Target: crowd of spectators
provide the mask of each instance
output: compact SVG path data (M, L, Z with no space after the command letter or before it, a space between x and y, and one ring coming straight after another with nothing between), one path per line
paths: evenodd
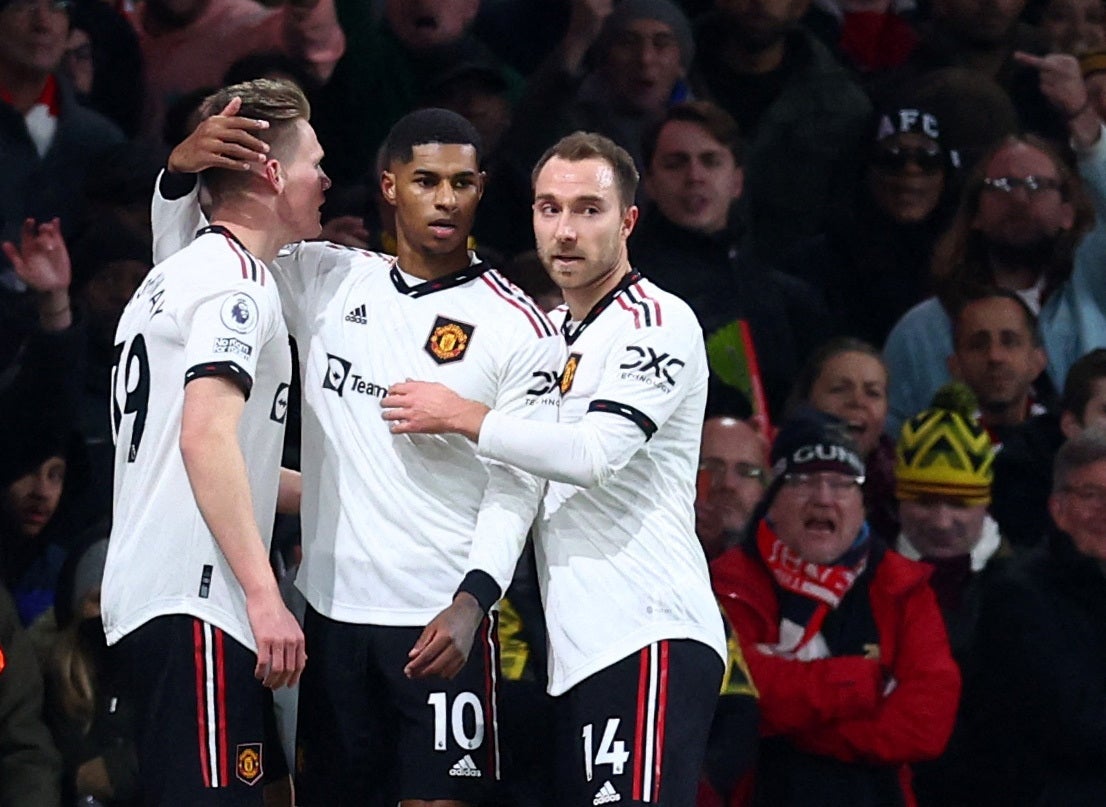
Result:
M560 300L536 260L530 225L532 165L550 143L579 128L604 133L632 154L642 178L629 259L639 271L691 305L704 331L712 378L703 437L695 521L740 665L759 700L760 739L728 735L722 700L701 789L700 805L1096 805L1106 803L1106 436L1106 230L1106 5L1086 0L373 0L0 0L0 570L0 807L132 803L136 763L126 698L100 627L97 595L112 504L113 374L119 370L113 335L123 308L152 265L149 204L157 173L171 149L193 129L200 100L223 84L265 76L289 77L305 89L333 184L324 212L324 238L359 249L394 250L394 223L379 190L379 145L396 119L419 106L447 107L471 119L483 139L487 184L470 245L548 308ZM549 772L541 769L545 641L531 563L523 561L503 605L505 805L546 805ZM295 520L277 529L274 568L295 570ZM285 462L296 465L299 434L292 397Z

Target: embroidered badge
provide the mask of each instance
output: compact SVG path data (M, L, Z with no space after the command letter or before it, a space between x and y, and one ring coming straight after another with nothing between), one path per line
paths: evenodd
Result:
M439 316L435 322L425 347L426 351L440 364L444 364L461 360L471 340L475 327Z

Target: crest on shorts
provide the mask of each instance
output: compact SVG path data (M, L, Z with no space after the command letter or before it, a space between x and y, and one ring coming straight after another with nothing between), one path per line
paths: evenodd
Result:
M249 744L241 744L237 745L236 762L236 775L239 780L246 784L251 786L257 783L261 778L263 773L262 760L262 743L251 743Z
M475 328L475 326L451 320L438 316L435 321L431 333L425 346L426 351L433 357L439 365L461 360L468 346Z
M578 365L583 354L577 353L572 353L568 358L561 374L560 383L560 390L562 395L568 394L573 384Z

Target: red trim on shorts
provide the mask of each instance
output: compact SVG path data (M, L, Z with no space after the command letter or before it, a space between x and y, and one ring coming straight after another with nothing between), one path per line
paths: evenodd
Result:
M640 651L640 666L638 692L637 717L634 739L634 770L632 779L633 785L632 799L637 800L642 798L643 768L645 737L645 721L649 658L649 647L647 646Z
M228 754L226 703L225 668L223 630L213 627L215 642L216 678L216 701L218 713L218 746L220 785L225 787L230 785Z
M212 786L209 773L210 769L207 751L206 736L207 732L204 675L205 660L204 655L204 645L202 631L202 623L198 620L193 620L194 651L194 665L196 677L197 717L199 748L199 756L203 785L206 789Z
M654 758L654 784L652 796L652 801L659 804L660 798L660 789L662 778L662 765L664 750L665 721L667 706L667 690L669 675L669 640L664 640L659 643L660 652L656 731Z
M491 616L487 615L482 623L480 634L485 667L484 671L485 699L483 704L484 710L485 739L487 754L487 770L494 770L494 752L491 740L493 731L493 718L491 700L494 690L494 680L491 667L492 661L492 652L489 633L491 624Z

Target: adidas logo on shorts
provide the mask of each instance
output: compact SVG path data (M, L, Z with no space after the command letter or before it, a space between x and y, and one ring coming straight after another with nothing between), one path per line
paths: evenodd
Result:
M596 794L593 800L593 805L602 805L617 802L621 800L621 796L615 789L608 779Z
M345 316L344 320L357 324L367 324L367 313L365 304L361 304L353 309Z
M483 775L472 759L470 755L467 754L454 764L449 771L449 776L464 777L480 777Z

